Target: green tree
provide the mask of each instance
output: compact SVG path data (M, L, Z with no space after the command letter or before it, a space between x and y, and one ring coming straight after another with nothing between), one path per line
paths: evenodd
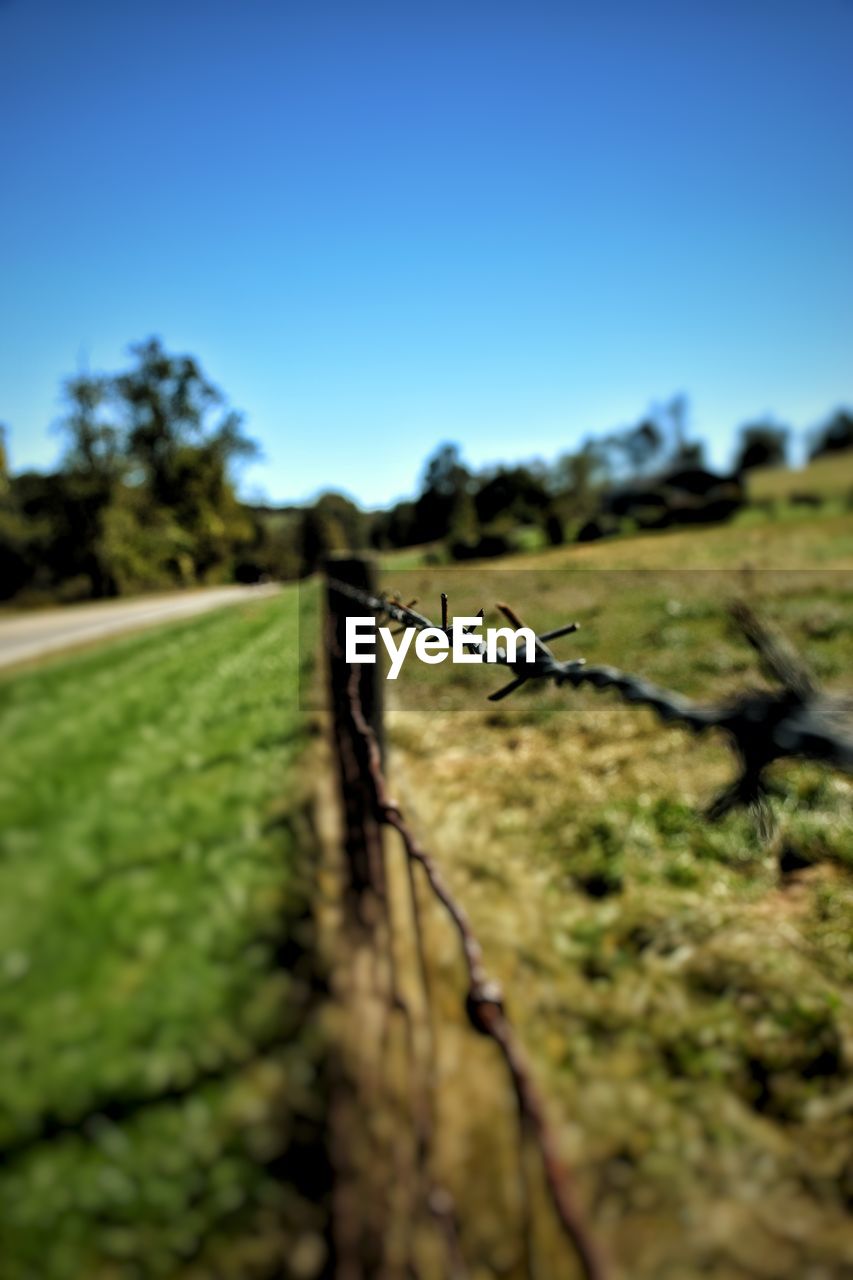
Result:
M678 453L674 455L671 461L674 468L703 468L706 463L705 443L701 440L683 442Z
M756 468L774 466L784 466L787 460L789 433L788 429L768 422L758 422L742 427L739 434L739 442L735 464L735 471L739 473Z
M156 502L172 507L180 500L185 476L186 450L208 444L225 469L230 462L255 455L257 446L242 434L240 415L226 409L223 394L207 378L193 356L168 354L157 337L129 348L136 362L134 367L113 379L114 394L119 398L125 422L127 452L130 462L141 470ZM222 414L216 426L211 426L211 414Z
M118 590L104 542L105 515L113 500L125 469L119 430L109 413L111 390L109 378L84 374L67 379L62 387L66 411L57 425L67 439L61 473L64 492L60 497L61 510L57 524L53 555L58 579L88 577L93 597L111 596Z
M610 453L599 440L587 439L579 451L562 455L553 470L550 485L553 495L554 508L562 522L577 527L589 520L598 508L603 491L611 481L612 475Z
M111 381L108 377L83 374L65 380L62 391L67 411L58 424L67 439L62 465L64 470L98 479L106 486L112 484L124 471L121 436L113 416L109 413L111 397Z
M208 379L193 356L168 354L158 339L154 338L130 348L136 364L112 381L112 394L121 415L129 484L146 494L146 502L125 503L122 518L112 525L121 528L123 546L131 535L132 519L159 530L158 557L178 582L205 581L228 573L235 555L255 537L251 517L237 500L230 473L237 462L255 455L257 446L244 435L241 415L228 409L221 391Z
M6 444L8 429L5 424L0 423L0 499L8 494L10 490L10 485L8 455Z
M625 458L630 475L637 476L648 470L660 457L664 447L664 434L653 420L646 419L617 438L617 443Z
M244 549L258 541L257 522L236 496L232 472L238 461L256 450L244 434L241 416L232 410L192 356L169 354L156 337L131 348L131 367L115 375L76 375L63 383L64 412L58 424L66 440L60 470L54 475L26 473L9 484L4 468L0 473L0 548L14 568L11 591L26 586L68 598L80 595L100 596L150 587L218 580L232 575Z
M483 477L473 499L480 524L489 524L503 516L509 517L514 522L526 524L542 523L544 513L550 506L550 497L544 477L534 472L529 466L501 467Z
M332 512L323 509L317 505L306 509L299 524L297 536L297 545L300 557L300 575L306 576L316 570L326 555L336 551L343 551L347 549L346 533L340 519Z
M853 449L853 414L846 410L840 408L823 427L819 428L813 439L809 455L812 460L819 457L829 454Z
M0 559L3 565L3 572L0 576L0 599L12 597L25 586L32 576L32 531L21 510L14 482L10 476L6 444L7 427L0 423Z
M446 443L439 446L427 461L420 493L415 505L415 525L414 534L416 542L428 542L452 536L467 536L474 523L474 514L471 503L472 478L469 469L463 464L458 444Z

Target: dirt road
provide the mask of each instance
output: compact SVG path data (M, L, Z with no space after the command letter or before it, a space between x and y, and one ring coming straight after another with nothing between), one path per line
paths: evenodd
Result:
M280 588L271 584L260 586L227 586L125 600L99 602L21 613L0 618L0 667L7 667L65 649L152 625L191 617L216 608L243 603L275 593Z

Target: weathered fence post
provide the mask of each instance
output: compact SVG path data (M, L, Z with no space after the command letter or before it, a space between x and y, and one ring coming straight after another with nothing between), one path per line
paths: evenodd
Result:
M380 664L347 664L345 654L345 621L348 616L367 616L371 611L334 587L336 581L363 591L375 592L374 567L370 561L356 555L329 556L325 564L327 579L327 640L332 726L337 754L344 828L344 844L354 908L358 919L365 924L372 923L376 907L368 902L381 896L384 882L381 831L375 810L373 792L366 777L363 736L357 732L353 719L353 700L357 699L382 751L383 744Z
M345 621L348 616L373 616L369 609L339 592L333 585L335 580L362 591L376 594L375 566L372 561L363 557L342 554L327 557L325 566L328 582L327 600L329 615L333 625L332 639L333 645L330 672L332 697L336 701L345 701L347 697L347 685L352 669L345 661ZM360 672L359 688L362 711L376 738L381 752L383 748L382 717L382 690L379 662L375 664L359 664Z

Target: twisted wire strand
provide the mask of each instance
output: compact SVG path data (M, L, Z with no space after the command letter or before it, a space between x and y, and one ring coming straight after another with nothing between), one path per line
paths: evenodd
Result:
M375 735L364 716L359 695L358 669L354 667L349 689L351 722L361 739L365 772L378 821L398 831L408 859L423 869L430 892L452 921L459 939L467 977L465 1008L471 1028L491 1039L498 1047L512 1084L521 1119L530 1132L539 1154L549 1196L564 1235L573 1246L584 1280L606 1280L608 1274L601 1251L586 1223L575 1194L573 1179L559 1149L557 1134L547 1115L544 1102L533 1079L522 1044L505 1011L500 985L486 974L481 947L466 912L450 890L431 854L422 846L388 792Z
M546 680L575 688L587 685L599 690L614 690L626 703L650 707L664 723L682 725L697 734L716 728L727 735L742 767L738 780L708 809L709 816L718 817L736 804L757 802L764 789L763 774L769 764L786 757L813 761L853 774L853 694L823 692L800 659L756 617L748 605L738 600L731 607L731 614L771 677L780 683L777 689L750 689L718 703L705 704L609 665L588 665L581 658L561 662L552 652L547 642L578 630L574 622L536 636L535 660L510 662L506 650L499 645L491 656L485 643L472 635L464 644L487 662L507 667L513 673L510 683L488 696L495 702L513 693L531 680ZM336 590L366 608L417 630L432 628L448 632L446 595L442 594L442 622L440 626L398 599L361 590L333 580ZM497 605L517 629L523 625L509 605Z

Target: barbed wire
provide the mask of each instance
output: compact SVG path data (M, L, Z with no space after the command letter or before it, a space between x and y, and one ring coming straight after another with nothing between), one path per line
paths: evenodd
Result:
M774 689L752 688L716 703L702 703L610 665L588 665L583 658L561 660L551 651L550 642L578 631L580 625L574 622L535 635L535 661L510 661L506 649L498 645L491 653L483 641L473 636L465 640L466 647L490 663L509 667L513 676L510 683L488 696L491 701L501 700L531 681L552 681L555 685L615 691L626 703L650 707L664 723L682 725L697 734L717 729L726 735L741 767L737 778L710 804L706 815L715 820L739 805L762 806L766 793L765 773L770 764L788 758L814 761L853 774L853 694L824 692L798 655L762 622L748 604L738 599L730 607L731 616L757 654L765 674L779 686ZM405 626L450 632L447 594L442 592L440 625L413 609L416 600L404 605L398 596L368 592L331 578L330 585L346 597ZM517 630L525 625L510 606L498 602L497 607Z
M533 681L614 691L626 702L650 707L664 723L683 725L696 734L717 729L726 735L740 764L739 776L710 805L708 816L717 817L739 804L750 804L765 818L766 768L777 760L796 756L853 773L853 695L824 692L803 661L740 600L729 610L775 688L751 688L716 703L702 703L612 666L587 664L581 657L561 661L552 651L550 643L579 630L574 621L535 635L533 661L518 660L499 645L493 648L467 630L462 643L469 652L480 654L485 662L506 667L511 674L510 682L488 696L499 701ZM431 895L451 920L460 941L467 981L465 1009L470 1026L496 1043L511 1082L519 1116L519 1170L524 1178L525 1141L531 1139L540 1161L549 1198L586 1280L605 1280L606 1263L577 1203L573 1182L516 1033L507 1016L500 987L486 974L481 947L464 909L450 891L433 857L420 843L388 792L376 730L381 723L362 701L363 665L354 661L343 684L333 685L333 704L348 723L342 746L352 761L344 791L357 788L374 822L395 830L403 843L420 971L428 1018L430 1006L426 960L412 869L420 866ZM449 1276L464 1275L453 1198L436 1183L431 1157L434 1110L427 1098L415 1098L413 1114L418 1137L418 1163L428 1205L442 1223L448 1247ZM400 625L451 634L447 593L441 593L441 622L437 624L396 595L380 594L329 576L332 592ZM436 1081L435 1040L431 1031L426 1080ZM525 625L508 604L496 606L517 631ZM522 1217L530 1267L530 1201ZM399 1008L400 992L392 976L391 994ZM367 692L376 687L373 673ZM409 1056L415 1060L413 1039Z
M447 885L432 855L420 844L398 806L389 796L375 733L364 716L359 690L360 668L353 665L348 687L348 715L361 749L364 780L369 784L376 820L398 832L409 864L421 866L431 893L453 923L460 942L467 979L465 1008L470 1027L493 1041L499 1049L510 1078L523 1128L532 1135L539 1153L549 1197L566 1238L572 1243L584 1280L606 1280L607 1272L600 1248L588 1228L575 1195L571 1174L560 1152L556 1133L548 1118L544 1102L533 1080L522 1045L505 1010L501 986L485 972L482 949L465 911Z

